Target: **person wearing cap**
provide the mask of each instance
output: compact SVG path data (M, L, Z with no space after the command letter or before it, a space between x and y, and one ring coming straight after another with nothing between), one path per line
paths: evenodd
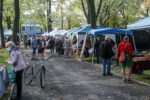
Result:
M6 59L6 63L10 64L10 66L11 64L13 68L15 73L16 73L16 78L17 92L17 100L20 100L22 92L22 77L23 71L26 67L25 63L24 63L20 50L19 52L19 48L11 41L10 41L6 43L5 46L7 50L10 54L10 57L7 61Z
M114 54L112 50L111 40L109 36L105 36L105 40L101 42L100 46L99 55L101 56L102 64L102 75L105 76L106 76L106 64L107 66L107 75L113 76L111 75L114 75L110 72L111 68L111 58Z
M128 36L124 36L123 41L124 42L121 42L118 46L117 52L117 56L120 57L121 52L123 52L124 50L125 56L125 60L119 63L120 67L122 67L122 76L123 82L129 82L132 80L130 78L132 70L133 63L132 59L133 53L132 49L132 45L129 41L129 37ZM125 76L125 70L127 66L128 68L128 78L126 81Z

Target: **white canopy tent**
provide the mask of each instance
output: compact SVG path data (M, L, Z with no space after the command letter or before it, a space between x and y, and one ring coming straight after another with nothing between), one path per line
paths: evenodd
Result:
M128 24L127 27L128 30L137 30L150 29L150 16L148 17L147 17L136 22L131 24Z
M45 32L45 33L40 36L48 36L48 32Z
M68 31L64 30L60 30L55 33L55 37L60 37L64 35L66 35L64 34Z
M55 29L47 34L49 35L47 36L53 36L53 34L54 34L59 30Z

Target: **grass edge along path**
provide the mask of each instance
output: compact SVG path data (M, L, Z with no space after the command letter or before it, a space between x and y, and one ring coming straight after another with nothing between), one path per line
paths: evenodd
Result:
M131 79L144 83L148 84L149 86L150 84L150 70L144 70L144 74L133 74L132 72L131 77ZM119 66L115 66L117 67L113 67L111 68L112 72L116 73L120 75L122 78L121 74L122 75L121 71L121 67ZM127 78L128 72L128 68L126 68L126 74L125 72L126 76Z
M132 79L139 82L139 83L143 83L144 85L144 83L150 86L150 70L144 70L144 74L131 74L131 79ZM116 74L121 76L122 77L121 71L121 67L119 66L112 67L116 64L116 61L112 61L111 69L113 73L117 73ZM82 60L91 64L92 62L92 57L85 57L87 58L83 57ZM128 74L128 68L126 68L126 78ZM94 57L94 65L96 62L96 57ZM101 58L100 60L100 65L101 63Z
M9 65L5 63L7 62L4 61L8 60L9 56L8 50L7 52L6 49L0 49L0 63L4 65L6 65L8 72L9 70ZM6 92L0 99L1 100L7 100L9 95L10 88L9 86L6 90Z

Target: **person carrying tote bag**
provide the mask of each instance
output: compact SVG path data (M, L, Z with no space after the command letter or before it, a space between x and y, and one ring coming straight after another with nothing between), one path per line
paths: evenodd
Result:
M127 82L131 82L131 78L130 80L132 69L133 63L132 59L133 53L132 49L132 45L129 41L129 37L128 36L124 36L123 40L125 40L118 45L117 55L119 59L119 64L122 69L122 78L124 83ZM128 77L126 81L125 77L125 70L127 66L128 70Z

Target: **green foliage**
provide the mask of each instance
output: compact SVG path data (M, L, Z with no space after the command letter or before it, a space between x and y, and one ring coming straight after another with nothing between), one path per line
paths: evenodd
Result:
M11 22L13 22L14 16L14 7L13 2L14 4L13 0L4 0L4 4L3 8L4 6L3 11L3 23L4 27L7 27L7 17L11 16L10 17ZM11 23L11 29L13 27L13 23Z
M9 53L5 50L7 49L0 49L0 63L4 65L9 66L5 61L8 60L9 56ZM6 68L9 70L9 67Z
M132 23L136 21L142 17L145 16L145 12L141 7L143 4L143 0L103 0L99 16L98 17L97 24L98 24L105 27L126 27L127 24ZM52 12L51 16L53 24L53 29L56 27L61 30L62 22L63 19L63 25L64 29L70 29L68 28L78 27L84 24L86 24L86 19L81 5L81 1L79 0L52 0ZM47 26L47 6L48 8L47 0L20 0L20 23L21 25L25 23L27 21L29 21L34 24L37 23L41 24L46 30ZM9 15L11 19L11 26L13 26L14 14L13 0L4 0L4 17L3 22L5 27L6 27L8 23L7 23L6 19ZM96 11L97 11L100 0L95 0L95 5ZM86 0L83 0L86 10L87 12L87 7Z

